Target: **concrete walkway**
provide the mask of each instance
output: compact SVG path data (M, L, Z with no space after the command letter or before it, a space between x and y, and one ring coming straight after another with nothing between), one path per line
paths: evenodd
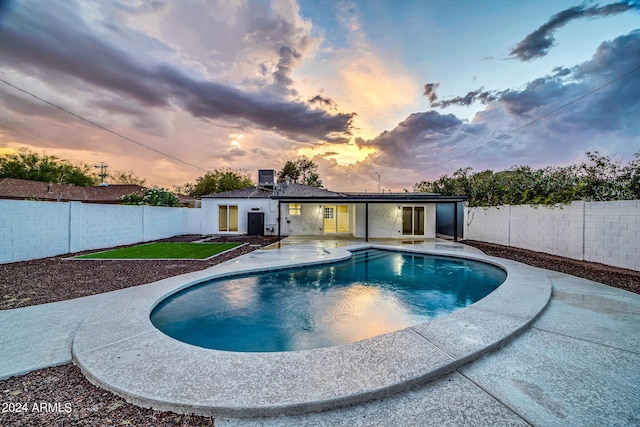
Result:
M259 419L216 419L216 426L306 426L343 425L347 426L394 425L534 425L539 426L598 425L640 425L640 296L586 280L550 271L540 270L552 281L553 293L549 306L530 328L503 347L434 381L409 391L383 399L337 410L294 416ZM0 379L42 368L71 362L71 344L77 328L89 314L129 291L125 289L96 296L20 309L0 311Z
M436 426L499 426L503 425L566 426L640 426L640 296L593 282L559 273L544 270L552 280L554 291L550 305L532 327L502 348L443 377L406 393L348 408L299 416L264 419L216 419L216 426Z
M76 330L86 316L112 297L111 293L40 305L16 309L0 311L0 380L10 377L25 374L34 370L65 364L71 362L71 344Z

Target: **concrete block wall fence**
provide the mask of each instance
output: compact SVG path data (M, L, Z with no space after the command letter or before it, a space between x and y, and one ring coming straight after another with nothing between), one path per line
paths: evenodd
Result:
M149 241L185 234L203 234L203 209L95 204L76 202L49 202L14 200L0 200L0 263L13 262L47 257L93 249L97 249Z
M0 200L0 263L46 257L69 252L70 232L70 213L69 204L63 203L26 201Z
M640 271L640 200L625 201L593 202L576 201L570 204L556 207L534 206L525 205L484 208L465 208L465 238L537 251L575 259L595 262Z
M215 221L207 216L208 209L168 208L158 207L92 204L76 202L48 202L13 200L0 200L0 263L12 262L53 256L90 249L97 249L160 239L185 234L210 234L215 232ZM465 238L533 250L581 260L591 261L640 271L640 200L604 202L576 202L558 207L513 206L465 209Z

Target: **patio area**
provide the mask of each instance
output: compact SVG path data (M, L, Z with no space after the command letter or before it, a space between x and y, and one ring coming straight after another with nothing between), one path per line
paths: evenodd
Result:
M502 347L429 382L412 386L401 392L354 406L307 414L250 419L216 417L216 425L462 425L635 425L639 423L640 363L640 296L575 277L540 269L532 269L550 282L553 291L547 307L529 327ZM0 359L4 361L0 378L71 361L71 345L79 325L115 300L128 299L157 285L151 284L86 298L13 310L0 311ZM269 265L279 257L283 260L304 263L313 258L323 258L331 249L364 244L350 239L330 239L288 238L277 247L252 253L224 263L229 265L262 259ZM395 247L417 248L455 253L479 254L477 250L458 243L433 239L412 243L391 242ZM475 339L483 340L483 330L468 336L469 344ZM486 307L485 312L492 315L492 307ZM376 245L384 242L370 241ZM471 321L466 327L474 327Z

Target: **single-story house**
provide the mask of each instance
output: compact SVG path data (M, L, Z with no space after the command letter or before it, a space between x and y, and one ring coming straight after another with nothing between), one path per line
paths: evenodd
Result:
M450 235L455 239L461 236L462 203L468 198L464 196L446 196L430 193L355 193L335 192L302 184L262 182L258 186L246 189L213 194L202 197L202 209L207 212L206 216L214 223L214 233L288 236L295 235L322 236L351 236L359 238L398 238L402 239L435 238L449 223ZM438 205L447 209L437 209ZM459 218L454 223L453 218Z

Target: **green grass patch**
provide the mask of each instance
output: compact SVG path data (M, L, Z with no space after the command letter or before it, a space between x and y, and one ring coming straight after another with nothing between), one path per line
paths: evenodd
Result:
M241 245L241 243L190 243L168 242L158 242L117 249L75 257L82 259L205 259L217 254Z

